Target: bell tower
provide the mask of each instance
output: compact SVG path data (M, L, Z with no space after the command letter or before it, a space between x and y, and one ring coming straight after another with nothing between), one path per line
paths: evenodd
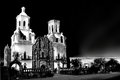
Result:
M65 42L66 38L63 34L64 33L60 32L59 28L60 30L60 21L58 20L53 19L53 20L48 21L48 32L47 36L50 41L52 42L53 48L54 60L55 60L54 64L54 68L57 68L59 71L60 68L67 67L67 65L62 63L64 61L65 63L67 59L66 58L66 46ZM61 59L64 59L62 61L58 61Z
M22 64L26 63L26 65L28 68L32 68L32 47L35 42L35 33L31 31L33 30L31 28L30 30L29 23L30 18L25 12L25 7L23 7L22 6L21 11L19 15L17 15L16 20L16 29L13 34L11 38L11 61L15 60L14 59L14 53L16 53L16 52L20 55L19 60L20 60ZM28 60L30 61L26 61L26 59Z
M29 22L30 18L25 12L25 7L23 7L21 8L21 12L16 18L17 23L16 21L17 31L18 29L25 30L29 30Z

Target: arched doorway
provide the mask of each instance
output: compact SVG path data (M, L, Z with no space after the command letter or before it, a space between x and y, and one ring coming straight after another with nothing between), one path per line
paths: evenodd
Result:
M42 66L39 68L44 69L46 68L45 65L40 65Z
M11 62L9 66L10 70L12 68L18 69L18 67L20 71L22 68L21 62L17 60L15 60Z
M11 62L9 66L9 70L10 78L13 79L19 78L21 73L22 67L21 62L17 60L15 60Z
M43 65L46 66L47 65L46 61L40 61L40 69L42 65L43 67Z

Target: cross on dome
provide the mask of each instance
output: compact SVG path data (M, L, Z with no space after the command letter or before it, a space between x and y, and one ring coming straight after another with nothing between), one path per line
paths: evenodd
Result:
M25 12L25 7L22 7L21 10L20 16L23 15L27 16L27 14Z
M22 12L25 12L25 7L23 7L21 8Z

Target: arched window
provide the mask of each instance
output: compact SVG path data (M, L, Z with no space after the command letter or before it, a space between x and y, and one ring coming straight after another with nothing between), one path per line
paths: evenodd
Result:
M20 25L20 20L19 22L19 27Z
M31 32L29 35L29 39L31 42Z
M24 60L26 60L26 56L27 58L26 53L26 52L24 52Z
M60 54L58 52L58 59L60 59Z
M58 38L56 38L56 42L58 42Z
M42 51L42 58L44 58L44 53Z
M61 35L61 43L63 43L63 37Z
M23 26L25 26L25 21L23 21Z
M56 24L56 26L56 32L59 32L57 31L58 27Z

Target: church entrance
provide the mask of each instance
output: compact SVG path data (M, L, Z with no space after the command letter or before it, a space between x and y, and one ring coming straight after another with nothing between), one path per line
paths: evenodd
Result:
M45 65L41 65L41 67L40 68L44 70L45 70L46 66L45 68Z
M15 60L11 62L9 66L9 68L13 68L18 69L18 67L20 71L22 68L21 62L17 60Z
M47 62L46 64L46 61L40 61L40 69L42 66L46 66Z
M20 76L22 67L21 62L17 61L19 60L15 60L11 62L9 66L9 72L11 79L15 79L19 77Z

